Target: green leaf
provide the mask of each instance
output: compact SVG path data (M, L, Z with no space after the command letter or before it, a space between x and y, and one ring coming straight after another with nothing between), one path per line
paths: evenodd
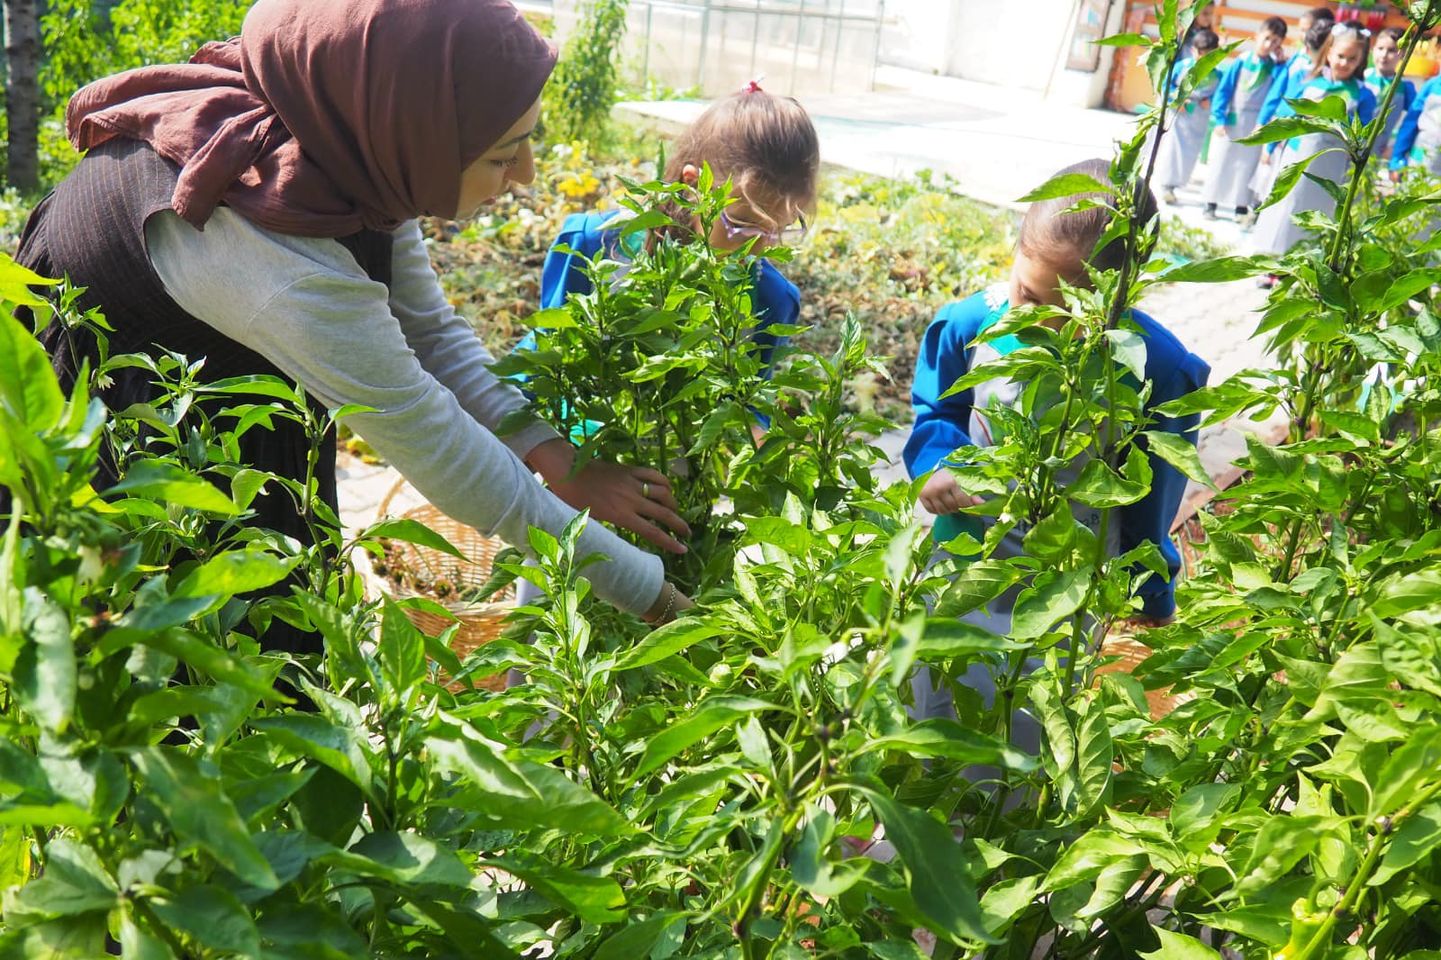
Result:
M283 580L299 562L299 557L281 557L257 548L222 552L212 557L189 574L173 592L175 597L195 597L213 595L229 597L261 590Z
M1237 896L1246 897L1264 890L1284 876L1315 849L1322 836L1323 818L1288 815L1268 818L1255 835L1247 864L1237 874L1241 878L1233 890Z
M256 719L252 723L253 727L278 744L298 755L312 759L330 768L369 795L373 793L373 774L367 760L360 732L353 727L334 722L320 715L286 714Z
M1062 573L1048 572L1039 575L1033 585L1021 593L1014 608L1010 635L1016 640L1033 640L1044 636L1058 622L1079 610L1089 592L1091 570L1070 570Z
M1406 819L1395 831L1378 868L1367 883L1373 886L1382 885L1396 875L1420 862L1441 844L1441 802L1433 802Z
M689 618L676 620L649 633L637 644L623 654L614 669L620 672L647 666L665 659L701 641L710 639L725 632L725 628L718 624L700 619Z
M1110 343L1112 357L1139 381L1144 383L1147 354L1145 342L1141 335L1135 331L1122 329L1105 330L1105 336Z
M1384 815L1394 815L1412 801L1422 787L1441 780L1441 724L1428 723L1411 730L1410 738L1391 753L1373 784L1375 794L1371 814L1372 819Z
M662 911L639 921L630 921L619 931L603 941L592 956L592 960L641 960L649 955L667 929L676 923L683 923L686 915L675 911Z
M443 847L434 840L409 832L378 831L365 835L346 851L354 858L363 858L374 871L371 875L384 878L395 884L411 886L441 886L467 888L474 877L454 851Z
M587 836L625 835L633 832L632 826L611 807L584 787L570 780L563 771L549 765L508 757L502 745L468 732L465 736L449 738L431 737L426 740L426 748L440 771L459 774L477 791L482 810L504 825L511 827L547 827Z
M988 603L1001 595L1021 578L1021 572L1012 564L998 560L986 560L968 564L956 577L938 601L935 613L940 617L959 617Z
M45 847L44 872L37 878L21 886L14 900L18 911L53 917L72 916L98 911L109 911L119 903L119 889L94 851L66 837L51 840Z
M131 465L119 482L107 489L106 493L121 493L158 500L162 502L224 516L235 516L240 510L231 499L208 482L188 472L175 463L156 460L143 460Z
M1038 761L1033 757L996 738L968 728L953 720L938 718L923 721L908 727L899 732L875 739L868 745L867 750L894 749L920 756L944 758L967 764L980 764L1000 766L1028 773L1038 768Z
M263 890L274 890L280 885L271 868L254 843L247 828L230 799L221 788L218 773L209 763L203 767L196 759L170 748L150 747L135 750L131 760L147 790L147 796L160 811L179 841L204 849L222 866L247 883Z
M985 892L980 901L982 916L988 930L997 937L1003 934L1018 916L1035 901L1042 877L1034 875L1004 880L990 886Z
M1275 257L1266 256L1227 256L1181 264L1166 270L1159 275L1158 280L1168 283L1224 283L1243 279L1267 272L1276 265Z
M936 930L957 938L985 943L997 942L989 935L961 846L949 828L923 811L901 804L882 789L858 785L884 825L887 839L894 845L908 875L908 886L917 906L932 922Z
M1078 173L1067 173L1053 177L1041 186L1021 198L1016 202L1029 204L1045 200L1091 194L1098 194L1110 195L1114 189L1111 185L1103 183L1090 175Z
M199 945L222 953L256 957L260 952L259 933L244 906L229 892L211 885L188 885L172 896L151 900L152 909L167 925L190 934Z
M984 628L967 622L946 617L934 617L927 620L916 653L918 657L927 660L942 660L984 652L1010 652L1027 649L1027 645L1015 642Z
M28 432L41 433L51 430L58 422L64 407L64 398L49 358L44 349L25 327L5 310L0 318L0 403Z
M403 541L434 549L459 559L467 561L471 560L443 536L416 520L407 518L387 518L376 523L367 528L362 535L362 539L378 540L387 539Z
M1353 285L1358 307L1367 312L1382 313L1400 306L1441 281L1441 269L1422 269L1412 271L1398 277L1389 278L1382 288L1374 291L1368 286L1357 289L1358 285Z
M16 657L13 669L13 690L22 707L46 730L61 734L68 726L75 706L77 687L77 669L70 621L64 610L37 587L29 586L23 592L22 627L26 641Z
M640 777L652 772L683 751L714 733L731 725L739 718L753 712L774 709L774 705L765 701L739 697L718 697L702 702L689 717L669 726L648 740L635 776Z
M800 840L788 858L792 877L800 887L815 896L836 897L851 889L867 871L869 864L861 857L839 863L832 863L826 853L834 842L835 826L834 817L827 811L818 807L810 807L807 813L808 818Z
M496 867L523 880L535 891L584 921L598 924L615 923L626 919L625 911L626 899L620 885L614 878L570 869L559 864L537 859L523 859L518 854L485 861L485 867Z
M57 279L45 278L17 262L7 252L0 252L0 300L17 306L46 307L48 302L30 290L30 286L55 286L61 282ZM22 325L21 330L29 335ZM6 311L7 318L10 311Z
M1217 488L1200 458L1196 445L1184 437L1170 432L1153 430L1143 432L1149 452L1177 469L1182 475L1211 489Z
M387 598L384 603L377 653L383 675L392 692L406 695L426 677L425 637L400 608Z
M1046 891L1058 891L1095 880L1110 864L1126 860L1143 851L1135 840L1121 836L1108 828L1093 828L1065 850L1046 876L1043 886Z
M1097 508L1108 508L1132 504L1144 498L1149 491L1148 485L1124 478L1100 459L1091 459L1086 462L1079 475L1064 491L1066 496L1080 503Z
M562 306L538 311L516 319L521 325L532 329L547 330L557 330L575 328L578 324L569 307Z
M1140 956L1149 960L1220 960L1220 954L1194 938L1184 934L1174 932L1158 926L1151 926L1152 930L1161 941L1161 946L1157 951L1141 952Z
M1269 195L1256 210L1261 211L1282 201L1292 192L1312 162L1327 151L1321 151L1288 166L1278 174ZM1250 137L1236 142L1247 143Z
M257 698L274 697L289 702L274 690L269 674L241 659L235 654L182 629L168 629L145 639L145 645L174 657L219 682L235 686Z
M1078 802L1077 816L1085 817L1096 809L1107 797L1111 781L1114 750L1108 719L1100 700L1091 699L1077 729L1077 763L1076 794Z
M1381 583L1378 599L1371 606L1371 612L1381 619L1391 619L1413 611L1441 604L1441 567L1432 566L1412 573L1389 578Z
M673 220L662 211L658 209L649 209L625 220L621 228L621 236L628 236L637 232L653 229L674 224Z

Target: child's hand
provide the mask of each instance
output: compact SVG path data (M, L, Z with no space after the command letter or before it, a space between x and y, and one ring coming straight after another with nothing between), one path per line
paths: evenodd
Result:
M961 489L953 474L943 467L934 472L921 491L919 499L923 507L932 514L939 516L955 513L966 507L979 505L983 502L983 498L969 494Z

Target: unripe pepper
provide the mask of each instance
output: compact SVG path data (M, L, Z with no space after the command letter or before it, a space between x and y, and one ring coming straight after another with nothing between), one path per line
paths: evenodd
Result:
M1292 906L1292 921L1290 937L1286 946L1272 956L1272 960L1293 960L1301 954L1327 919L1329 911L1316 909L1309 898L1303 897L1296 900Z

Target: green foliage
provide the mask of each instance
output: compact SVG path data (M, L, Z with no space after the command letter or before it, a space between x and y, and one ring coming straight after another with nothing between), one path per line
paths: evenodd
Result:
M768 382L746 339L748 259L681 236L657 236L622 279L548 317L538 352L514 362L557 424L601 423L586 452L660 466L683 457L688 512L704 524L687 574L703 601L692 615L647 635L590 602L576 520L560 537L532 531L533 565L500 564L543 588L548 600L519 612L514 631L459 662L442 638L421 636L398 603L365 598L347 558L384 537L432 538L396 523L345 539L308 482L267 476L235 460L236 434L297 418L317 445L329 424L289 385L262 377L209 385L184 357L99 356L67 395L14 306L50 313L29 288L47 283L0 259L0 479L11 504L0 534L0 879L0 953L97 957L112 936L126 956L517 956L537 946L558 957L916 957L915 930L929 931L938 957L1425 958L1438 942L1441 821L1441 441L1433 182L1411 177L1391 196L1373 195L1367 159L1376 129L1334 128L1355 162L1334 217L1310 216L1318 238L1279 258L1228 257L1167 271L1134 200L1154 161L1150 114L1113 162L1118 225L1136 255L1053 308L1014 311L993 334L1018 336L1024 348L968 375L1025 381L1003 443L963 455L962 482L985 496L982 532L933 557L908 484L881 489L869 478L868 421L848 414L844 386L872 362L852 326L833 355L797 347ZM1127 308L1154 283L1223 281L1262 271L1281 275L1261 323L1278 362L1168 405L1213 421L1275 409L1292 420L1285 443L1248 446L1244 477L1204 516L1175 623L1144 634L1149 651L1130 673L1109 672L1099 642L1135 609L1130 588L1155 571L1154 550L1110 556L1105 532L1154 479L1144 448L1195 476L1191 452L1154 434ZM632 188L636 228L662 226L658 211L710 223L726 196L711 183L692 202L657 184ZM246 524L260 486L293 502L320 544L307 549ZM914 721L905 710L915 664L928 663L956 696L958 720ZM111 412L95 397L108 376L139 365L158 384L155 402ZM324 634L324 658L264 653L258 639L276 618ZM955 619L1012 588L1019 594L1005 637ZM1168 0L1149 56L1161 72L1176 58L1185 16ZM515 668L528 680L498 694L467 688L463 678ZM75 315L72 293L52 287L61 323L105 336L102 318ZM1001 693L989 706L959 680L974 669L989 673ZM1038 755L1017 747L1017 706L1042 729ZM102 452L123 469L120 486L97 493L92 486ZM1002 533L1025 526L1023 557L996 555ZM895 859L856 853L882 827ZM435 663L462 679L458 693L436 683ZM752 410L773 418L767 434L751 433ZM1413 5L1434 28L1441 3Z
M617 99L618 50L625 33L629 0L586 0L581 6L581 15L574 32L566 43L554 73L544 92L544 120L548 139L557 142L583 141L600 144L609 139L610 113Z
M801 351L790 356L773 379L766 375L766 351L752 339L751 288L757 265L747 250L727 252L710 247L708 236L729 199L729 184L713 184L707 167L693 201L685 185L631 184L620 242L635 249L617 283L622 264L600 253L589 266L595 292L572 298L565 308L535 314L527 321L540 328L534 351L519 351L497 365L497 372L523 377L537 411L565 435L581 439L580 463L595 457L654 468L673 476L682 515L692 527L691 552L673 573L691 590L729 579L740 516L775 514L790 495L809 507L833 510L848 492L870 489L872 452L860 442L865 433L878 433L883 424L846 410L844 384L874 367L855 324L849 327L838 352L829 358ZM783 337L803 332L772 324L766 334ZM767 256L784 259L787 252L776 249Z
M79 159L64 134L64 107L75 91L94 80L139 66L186 62L203 44L239 35L241 23L253 0L214 0L204 3L190 3L183 0L123 0L108 8L89 0L48 0L42 22L45 57L40 82L50 115L42 124L41 141L42 176L48 184L60 180Z

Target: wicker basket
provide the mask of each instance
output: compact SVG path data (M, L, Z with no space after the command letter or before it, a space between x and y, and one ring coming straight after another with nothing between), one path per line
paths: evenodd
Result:
M399 517L417 521L437 532L468 558L467 562L435 549L403 541L386 541L386 567L382 578L394 599L423 597L443 605L461 625L451 643L451 649L463 660L468 654L501 635L517 599L513 583L487 602L462 601L459 597L482 586L490 579L495 559L505 544L451 518L429 503L422 502L400 513ZM425 610L405 609L409 620L427 636L437 637L450 627L453 621ZM390 516L392 505L408 485L403 479L397 482L380 504L378 517ZM498 692L506 687L505 673L484 677L469 678L477 687ZM466 684L453 682L447 685L454 691L466 689ZM398 568L411 574L409 579L398 575Z

